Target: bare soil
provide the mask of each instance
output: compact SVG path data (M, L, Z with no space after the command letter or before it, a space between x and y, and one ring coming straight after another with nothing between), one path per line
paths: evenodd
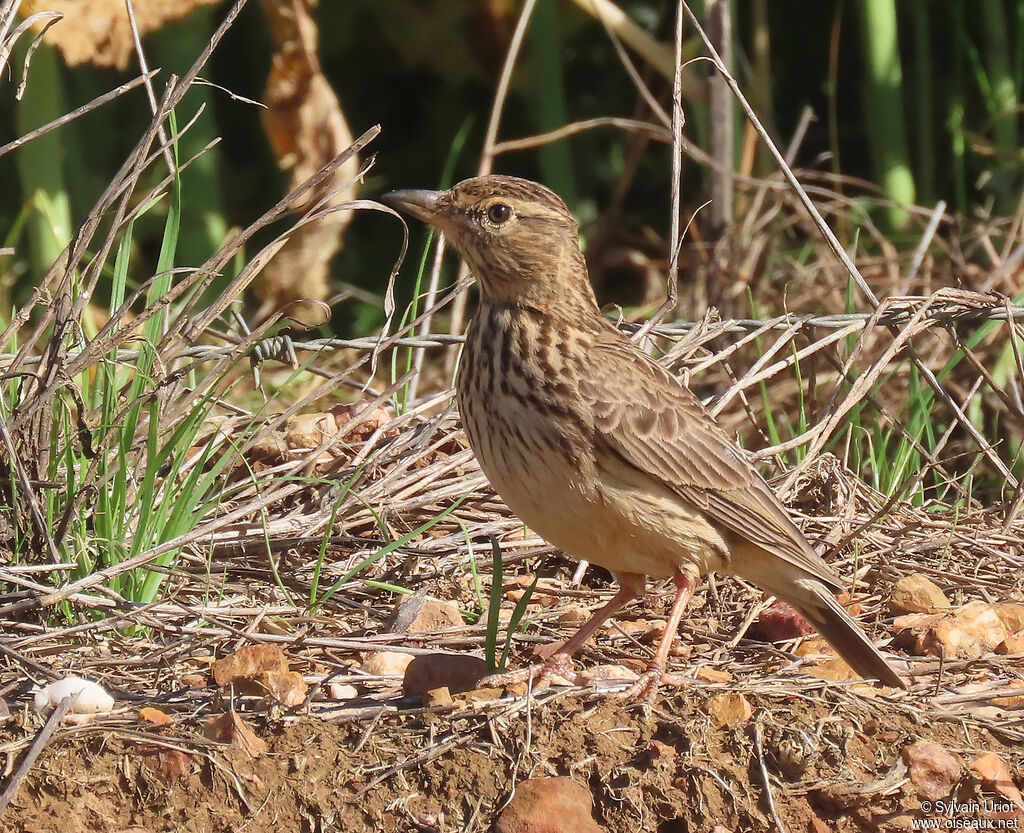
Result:
M614 693L562 688L535 696L463 703L454 708L426 710L409 699L333 711L331 718L239 712L268 748L259 758L203 739L202 725L223 703L176 714L176 723L161 732L143 731L126 719L119 725L93 725L61 730L44 752L0 822L0 830L39 833L113 833L117 831L251 831L488 831L520 779L566 774L590 788L595 800L594 816L607 831L712 831L717 824L734 831L910 830L914 818L928 817L907 777L900 750L921 737L934 740L968 761L982 750L995 751L1019 775L1024 747L998 730L1009 714L993 722L964 711L944 711L916 695L871 696L866 689L790 681L783 688L770 685L742 689L755 709L753 718L734 726L715 726L707 708L710 697L735 688L696 683L661 696L652 711L623 703ZM143 753L154 744L188 751L186 773L164 780L148 766ZM987 793L966 768L954 795L957 801L983 800ZM0 748L27 735L16 719L0 733Z

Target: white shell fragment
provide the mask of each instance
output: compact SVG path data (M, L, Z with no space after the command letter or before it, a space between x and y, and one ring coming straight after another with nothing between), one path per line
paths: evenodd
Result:
M72 697L69 714L92 714L108 712L113 708L115 700L104 688L97 683L83 678L72 676L54 682L35 692L35 708L39 711L53 709L66 697Z

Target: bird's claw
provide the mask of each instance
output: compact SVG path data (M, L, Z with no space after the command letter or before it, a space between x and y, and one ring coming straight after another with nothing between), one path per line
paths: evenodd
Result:
M624 700L633 701L645 705L652 705L659 691L662 686L677 687L683 684L683 680L679 675L666 673L660 665L652 664L633 684L622 692L619 697Z
M513 685L529 682L533 691L539 691L547 687L555 676L570 678L574 678L570 657L561 653L556 653L542 664L496 674L485 677L478 682L478 687L503 688Z

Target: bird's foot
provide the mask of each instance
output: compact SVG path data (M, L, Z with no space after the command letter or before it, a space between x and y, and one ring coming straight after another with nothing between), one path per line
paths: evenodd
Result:
M623 700L633 701L646 705L651 705L656 697L661 686L678 687L684 682L680 675L667 673L660 664L652 663L644 673L628 688L623 691L619 696Z
M555 653L542 664L488 676L483 678L477 683L477 687L501 688L524 683L529 683L533 691L540 691L549 685L553 677L562 677L572 680L575 676L570 657L563 653Z

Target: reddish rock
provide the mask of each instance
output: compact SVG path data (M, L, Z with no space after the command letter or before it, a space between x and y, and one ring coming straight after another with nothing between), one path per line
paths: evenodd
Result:
M515 794L498 819L495 826L496 833L604 833L603 829L594 821L592 813L593 799L589 791L568 777L534 778L518 783Z
M1024 635L1024 604L1010 603L994 604L995 611L1000 620L1011 635Z
M140 744L138 748L143 765L152 771L166 784L170 784L182 777L191 769L192 758L189 754L177 749L173 749L146 744Z
M487 663L481 658L466 654L431 653L416 656L406 667L403 683L403 690L406 695L424 694L429 691L445 687L452 693L457 693L473 690L478 682L488 674Z
M903 758L908 765L910 781L915 793L921 798L930 801L936 801L949 796L960 777L962 761L939 744L925 740L919 740L901 750Z
M211 667L211 673L217 685L224 686L241 679L252 678L263 672L271 671L285 673L289 671L288 657L278 646L265 644L244 647L225 657L214 662Z
M289 417L285 423L284 440L288 447L294 449L310 449L318 447L335 434L337 430L334 418L330 413L301 413Z
M138 713L138 721L142 724L148 724L151 726L159 726L168 725L174 722L172 717L161 710L153 707L142 707Z
M327 687L328 694L331 699L342 700L356 699L359 695L358 690L353 685L334 682L330 682Z
M560 624L573 625L579 625L587 621L591 615L590 611L585 607L581 605L569 605L558 614L557 621Z
M893 587L889 601L889 611L895 615L915 613L934 613L950 609L950 602L940 588L923 574L914 573L900 578Z
M1024 634L1016 634L1018 635L1009 636L996 646L995 651L997 654L1006 655L1020 654L1024 653Z
M403 675L415 656L403 652L383 651L371 654L362 662L361 669L367 674L373 676L396 676Z
M597 682L614 680L635 681L640 677L636 670L620 665L606 664L591 667L578 672L575 677L575 684L580 685L591 685Z
M834 682L858 681L862 678L840 657L830 657L825 659L805 665L803 670L810 675L823 680Z
M760 613L758 619L758 629L763 639L770 642L777 642L796 638L816 633L815 629L807 621L796 609L781 600L778 600Z
M368 413L364 414L369 403L360 402L333 406L328 412L334 417L336 429L340 431L351 422L357 419L362 420L346 434L345 441L351 443L364 441L376 431L387 425L393 420L393 416L386 408L378 406ZM398 435L398 429L391 429L384 432L384 436L393 437Z
M288 451L288 446L282 431L267 431L258 436L249 450L249 455L255 458L266 459L276 461L284 459Z
M726 727L733 728L748 721L753 716L753 708L745 696L739 693L722 693L710 698L707 705L707 711L715 726L721 728Z
M924 614L913 614L898 621L897 625L905 626L905 620L911 620L909 647L920 655L943 656L947 658L977 659L991 652L1009 636L993 605L977 599L945 615L932 619ZM901 641L907 642L906 634L902 634Z
M708 666L701 666L695 673L695 677L700 680L707 683L730 683L733 679L733 675L729 671Z
M401 598L384 625L390 632L420 633L438 631L463 625L463 620L457 606L453 602L428 598L417 594Z
M654 644L660 642L665 632L666 624L665 620L657 620L642 619L640 620L629 620L614 622L607 624L604 629L610 638L621 640L624 634L629 638L634 639L644 644Z
M677 751L674 747L657 740L651 740L648 746L642 753L640 757L642 765L649 767L656 767L661 766L668 767L674 764L677 755Z
M236 692L264 695L286 706L297 706L304 702L308 688L301 674L290 670L287 656L279 647L272 645L256 645L245 647L213 663L211 667L211 673L216 683L223 687L231 685Z
M453 705L453 699L447 686L435 689L431 689L424 693L424 705L427 707L445 707Z
M994 792L1013 803L1020 809L1024 809L1024 798L1014 782L1005 764L995 752L984 752L976 757L971 763L970 768L981 780L983 786L987 791Z

